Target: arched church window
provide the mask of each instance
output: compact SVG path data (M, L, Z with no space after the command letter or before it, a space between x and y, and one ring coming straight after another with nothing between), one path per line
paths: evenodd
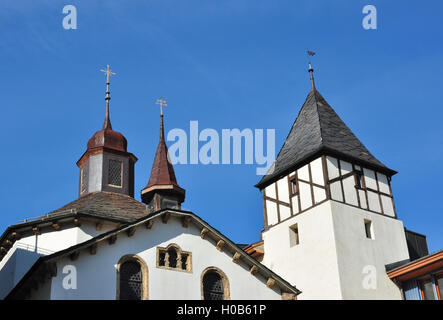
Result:
M157 247L157 268L162 268L179 271L192 272L192 265L191 252L183 251L178 245L174 244L170 244L165 248Z
M174 268L178 267L177 266L177 252L175 248L173 247L171 248L169 248L167 252L168 252L168 257L169 267Z
M124 300L141 300L142 298L143 283L141 267L138 261L130 260L125 262L120 265L120 286L119 299Z
M219 273L214 270L210 270L204 274L203 279L203 300L225 300L225 290L222 277Z

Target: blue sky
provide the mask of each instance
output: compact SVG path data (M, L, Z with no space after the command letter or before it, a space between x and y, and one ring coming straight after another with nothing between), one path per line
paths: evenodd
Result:
M117 74L111 81L111 118L114 129L123 133L128 140L128 149L138 157L135 174L136 199L147 182L158 140L159 111L154 102L160 96L166 96L169 103L165 110L165 129L181 128L188 132L190 120L199 120L199 128L213 128L220 132L225 128L275 129L277 153L310 89L305 54L307 47L318 53L313 59L317 88L345 122L376 157L389 167L399 172L392 181L397 213L407 228L427 235L430 252L443 248L442 160L443 154L443 104L442 76L443 72L443 30L441 23L442 1L402 1L318 1L204 0L109 1L1 0L0 5L0 125L3 178L0 188L1 202L0 226L2 230L22 219L42 215L77 198L78 169L75 164L85 150L87 141L102 126L105 109L105 78L98 70L109 64ZM253 185L259 181L255 165L175 165L179 184L188 191L184 208L192 210L236 242L247 243L258 241L263 222L261 194ZM67 4L76 5L78 15L78 30L65 30L62 26L62 7ZM378 30L362 29L362 7L367 4L376 5L378 15Z

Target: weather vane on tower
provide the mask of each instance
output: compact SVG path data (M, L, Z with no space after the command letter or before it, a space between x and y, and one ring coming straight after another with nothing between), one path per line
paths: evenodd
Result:
M315 86L313 73L314 69L312 67L310 57L315 55L316 53L312 51L308 50L307 49L308 63L309 68L308 70L310 74L311 87L311 91L315 90Z

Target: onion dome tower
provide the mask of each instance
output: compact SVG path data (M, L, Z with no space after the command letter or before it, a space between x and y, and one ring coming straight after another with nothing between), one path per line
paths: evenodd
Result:
M168 155L168 149L165 142L164 135L164 128L162 107L166 105L164 100L161 98L156 102L161 106L160 125L160 138L151 171L151 174L147 185L141 192L141 198L143 203L147 204L151 211L156 211L165 208L174 208L181 209L181 204L185 198L185 190L180 187L177 182L173 166L170 161Z
M112 130L109 112L109 106L110 96L109 81L110 75L116 75L109 69L109 64L106 70L100 70L107 75L106 106L106 113L104 123L102 129L96 132L88 142L86 151L78 161L77 165L80 169L79 192L79 197L98 191L106 191L129 195L133 198L134 192L134 165L137 159L132 153L127 152L127 139L120 133Z

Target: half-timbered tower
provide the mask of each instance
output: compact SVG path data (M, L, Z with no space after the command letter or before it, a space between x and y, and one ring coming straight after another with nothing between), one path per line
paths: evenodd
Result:
M291 282L303 287L303 299L321 298L330 299L386 299L401 298L400 292L393 282L389 280L385 272L385 265L409 258L403 224L397 217L390 182L395 172L376 159L340 118L315 87L312 68L310 67L311 89L271 169L256 186L262 191L264 212L263 248L264 252L263 263Z

